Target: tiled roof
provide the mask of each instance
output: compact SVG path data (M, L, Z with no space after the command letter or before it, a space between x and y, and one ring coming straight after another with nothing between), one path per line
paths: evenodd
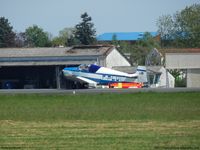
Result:
M98 36L97 39L99 41L112 41L114 36L116 36L116 40L127 41L135 41L143 38L143 36L145 32L114 32L110 33L105 33ZM154 37L158 35L158 33L156 32L150 32L150 34Z

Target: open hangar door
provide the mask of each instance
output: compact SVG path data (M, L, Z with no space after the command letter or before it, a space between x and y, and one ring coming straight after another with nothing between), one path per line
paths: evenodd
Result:
M88 83L82 82L84 81L76 80L65 77L62 71L63 68L64 70L64 67L61 67L59 69L59 78L56 78L61 82L57 82L61 84L59 85L61 89L84 89L88 88ZM77 67L81 64L74 64L72 65L66 65L65 67Z
M58 73L56 66L16 66L12 67L8 66L10 67L1 67L0 70L0 88L3 89L31 89L35 88L37 89L48 88L46 89L53 88L57 88L58 85L57 80L58 80L56 76ZM58 67L61 68L63 67Z

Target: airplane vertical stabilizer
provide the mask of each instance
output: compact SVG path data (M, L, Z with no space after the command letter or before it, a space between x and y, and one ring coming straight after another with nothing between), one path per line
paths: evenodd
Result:
M137 78L138 82L142 82L143 83L148 82L147 79L147 71L145 66L138 66L137 69L136 74L138 74L138 80Z

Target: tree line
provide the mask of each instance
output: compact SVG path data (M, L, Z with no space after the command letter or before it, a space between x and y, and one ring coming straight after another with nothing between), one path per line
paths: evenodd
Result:
M147 32L144 34L142 39L136 41L134 44L121 41L117 41L117 37L113 36L113 40L112 43L117 46L119 47L117 48L123 52L125 52L130 53L131 61L132 64L148 65L147 61L153 64L150 65L161 65L161 63L157 56L156 56L152 53L152 57L147 57L154 48L160 49L160 48L164 49L169 48L200 48L200 4L193 4L180 11L178 11L174 14L172 15L168 15L170 14L160 16L157 20L157 25L158 31L157 31L160 36L160 40L159 41L152 37L150 33ZM149 58L152 60L147 60Z
M13 28L5 17L0 17L0 47L41 47L58 46L62 45L64 46L68 46L80 44L87 45L96 43L96 30L94 27L94 23L92 23L92 19L86 12L81 15L82 21L74 27L70 28L65 28L59 32L59 36L52 38L50 33L46 32L41 28L36 25L31 26L27 28L24 32L17 33L13 31ZM200 4L193 4L180 11L178 11L172 15L168 14L160 16L157 20L158 33L160 34L161 38L160 43L156 44L151 42L148 42L153 44L151 45L148 44L144 46L144 42L139 41L136 47L151 47L155 45L165 48L171 47L176 48L189 47L191 48L200 47ZM122 47L130 47L130 45L126 46L122 42ZM148 39L153 40L147 34ZM147 40L145 36L143 41ZM116 41L114 37L112 41Z
M200 4L194 4L188 7L187 7L179 12L174 13L176 14L170 15L171 14L164 15L159 17L157 21L158 31L161 36L161 46L164 47L169 47L188 48L193 48L200 47Z
M169 47L178 48L195 48L200 47L200 4L195 4L190 6L189 6L182 10L177 12L172 15L168 15L170 14L160 16L157 20L158 33L161 37L159 41L152 37L150 33L146 32L143 37L143 38L133 43L129 42L119 41L118 42L117 37L113 36L113 41L112 39L111 44L116 45L121 52L126 53L130 53L130 61L134 64L145 64L146 58L150 51L154 48L171 48ZM62 46L83 45L96 44L96 30L92 21L92 18L85 12L80 16L82 21L74 27L70 28L65 28L59 32L59 36L52 38L50 33L46 32L41 28L36 25L31 26L27 28L24 32L15 33L7 18L0 17L0 47L53 47ZM156 60L152 60L153 63ZM155 64L159 64L157 61Z
M68 46L80 44L86 45L95 43L96 41L96 31L92 22L92 18L85 12L85 13L81 15L82 20L83 21L75 26L76 27L70 28L65 28L59 32L59 36L52 38L52 36L50 33L46 32L41 28L39 26L35 25L29 27L23 32L17 33L13 31L13 28L5 17L0 17L0 47L43 47Z

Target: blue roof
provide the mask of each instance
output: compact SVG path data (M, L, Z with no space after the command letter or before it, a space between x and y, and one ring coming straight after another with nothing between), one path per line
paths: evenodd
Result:
M116 40L129 41L135 41L143 38L143 36L145 32L114 32L110 33L105 33L98 36L97 39L99 41L112 41L114 36L116 36ZM158 33L156 32L148 32L154 37L158 35Z

